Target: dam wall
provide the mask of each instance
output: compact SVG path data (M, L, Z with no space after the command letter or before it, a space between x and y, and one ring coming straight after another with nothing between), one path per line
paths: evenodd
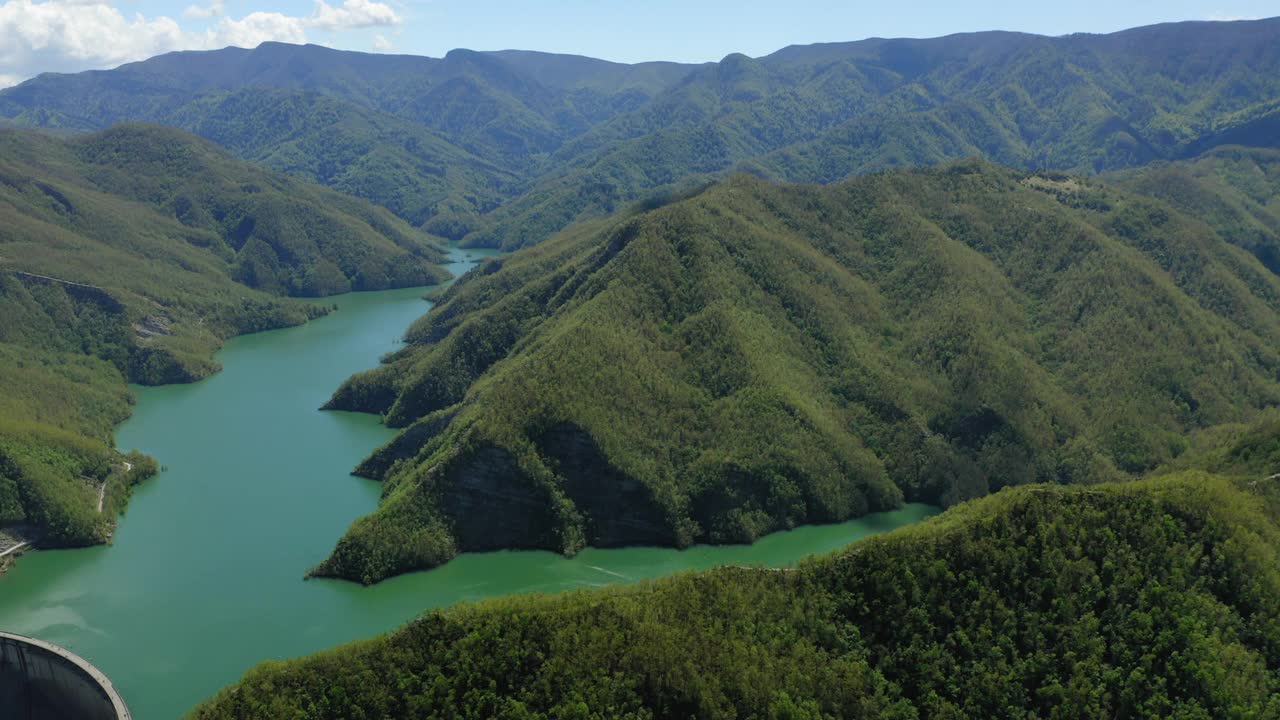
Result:
M84 659L56 645L16 634L0 632L0 716L8 720L130 720L129 711L107 677Z

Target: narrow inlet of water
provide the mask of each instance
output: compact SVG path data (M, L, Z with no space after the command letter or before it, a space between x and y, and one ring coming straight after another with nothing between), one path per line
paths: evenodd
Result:
M307 325L232 339L218 355L225 370L197 384L136 389L138 400L133 417L117 430L117 445L150 453L168 470L137 489L110 547L27 553L0 582L0 628L67 646L110 676L137 720L172 720L264 660L298 656L393 629L428 609L463 601L528 591L549 592L652 577L724 564L790 565L809 554L831 550L863 536L915 522L937 511L921 504L837 525L807 527L772 535L750 546L587 550L571 560L548 552L501 552L464 555L436 570L399 577L369 588L338 581L302 580L306 570L324 558L352 521L376 508L380 486L348 474L363 457L394 435L373 416L316 410L348 375L375 366L380 356L396 348L406 327L430 307L419 288L326 298L340 310ZM481 252L454 249L451 269L458 275L476 263Z

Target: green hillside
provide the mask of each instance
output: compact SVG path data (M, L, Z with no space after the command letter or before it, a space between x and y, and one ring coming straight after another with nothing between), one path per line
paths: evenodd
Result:
M113 448L112 429L129 415L132 399L124 383L156 384L193 381L218 370L212 354L226 337L304 322L324 309L279 298L280 294L323 295L346 291L427 284L446 277L437 245L382 208L237 161L206 141L164 127L122 126L96 134L62 140L30 131L0 130L0 413L0 525L49 547L106 541L132 484L155 471L154 463L140 456L122 457Z
M1280 235L1280 152L1274 149L1224 146L1188 162L1160 163L1139 170L1117 173L1110 177L1123 186L1169 201L1213 226L1225 239L1251 252L1272 272L1280 274L1280 247L1276 240Z
M379 207L236 160L212 144L182 132L154 126L122 125L100 133L63 141L29 132L11 131L0 133L0 162L4 162L6 201L21 218L3 233L15 267L34 272L55 271L67 263L91 264L80 254L46 259L46 253L58 253L42 238L70 226L115 249L128 251L136 240L126 206L115 226L91 223L78 215L73 195L86 192L141 206L138 213L176 224L182 244L201 249L201 258L245 285L277 294L319 296L349 291L421 285L448 277L439 264L444 256L433 240ZM54 195L72 199L60 203Z
M430 613L392 634L303 659L265 663L191 713L193 718L503 717L508 718L1268 718L1280 713L1280 542L1275 479L1238 484L1217 476L1191 472L1155 480L1090 487L1033 486L1013 489L954 508L940 517L809 560L793 571L727 568L616 588L495 600Z
M216 142L245 160L381 204L414 225L436 218L439 227L451 216L471 217L496 206L510 193L518 175L453 145L416 122L317 93L255 88L204 94L158 119Z
M381 413L403 432L358 469L386 482L380 509L355 523L317 572L367 582L445 561L459 551L512 547L546 548L568 553L589 546L749 542L765 533L805 523L837 521L911 500L950 504L1010 486L1036 482L1096 483L1142 473L1182 454L1188 431L1241 420L1280 401L1280 278L1204 222L1163 202L1069 175L1025 174L973 160L939 169L874 175L831 186L778 186L745 175L649 211L570 229L551 241L481 267L449 290L383 367L351 378L333 397L330 407Z
M716 64L614 63L582 57L532 52L453 50L442 58L368 54L270 42L255 49L172 53L104 72L41 76L0 92L0 123L93 130L131 119L181 127L222 144L239 156L382 204L413 224L468 244L513 249L543 241L576 220L606 216L633 203L745 170L786 182L826 183L889 168L937 164L973 156L1028 170L1058 169L1092 173L1192 157L1222 145L1273 146L1280 119L1280 18L1253 21L1172 23L1108 34L1053 37L1004 32L969 33L929 39L881 39L789 47L760 58L731 54Z

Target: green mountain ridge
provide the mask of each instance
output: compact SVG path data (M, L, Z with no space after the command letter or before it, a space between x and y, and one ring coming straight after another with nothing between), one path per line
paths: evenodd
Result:
M438 224L485 214L512 193L515 181L537 165L540 156L594 123L640 104L687 68L671 62L629 66L569 56L522 52L479 53L457 49L441 59L342 52L321 47L266 43L255 49L171 53L113 70L69 75L43 75L0 94L0 115L19 125L81 129L103 128L122 121L144 121L176 126L212 139L244 158L383 204L417 225L438 217Z
M570 553L589 546L743 542L797 524L836 521L910 500L950 504L1012 485L1038 482L1094 483L1139 474L1179 456L1191 430L1240 421L1280 401L1280 279L1224 233L1166 203L1093 180L1061 174L1028 174L971 160L941 169L877 174L830 186L777 186L746 175L634 216L575 226L552 241L486 264L451 287L383 367L353 377L334 395L329 407L380 413L403 433L364 462L357 472L386 481L380 508L355 523L317 572L367 582L446 561L458 551L530 546ZM1278 247L1275 234L1250 241Z
M4 159L16 166L6 173L8 187L21 191L21 183L69 182L98 193L148 205L179 222L186 232L185 241L230 264L232 276L242 284L280 294L316 296L356 290L423 285L445 279L447 274L439 265L444 256L433 240L382 209L233 159L212 144L176 130L153 126L121 125L104 132L60 143L35 134L9 131L4 137ZM25 216L38 217L43 209L34 205L13 203ZM61 211L74 217L75 207L63 205Z
M1265 68L1276 68L1278 19L1241 24L1179 23L1139 28L1110 35L1051 38L1017 33L976 33L924 40L886 39L789 48L756 60L737 55L693 73L637 111L610 120L558 150L555 165L529 191L496 210L470 244L514 248L538 242L578 218L606 215L651 192L741 170L788 182L835 182L857 174L899 167L937 164L975 155L1015 167L1096 172L1197 155L1221 143L1274 145L1276 87Z
M517 180L516 174L475 156L411 121L316 93L252 88L202 95L164 118L165 122L201 135L260 165L381 204L415 225L434 218L446 219L450 214L473 215L497 206Z
M241 156L385 205L413 224L476 245L512 249L540 242L577 220L605 216L640 201L747 170L779 181L827 183L893 167L943 163L975 155L1023 169L1060 169L1093 173L1196 156L1222 144L1274 145L1280 72L1280 19L1221 23L1171 23L1103 35L1040 36L996 31L923 39L884 39L790 47L757 59L733 53L717 63L690 65L657 62L627 65L580 57L521 51L451 51L443 58L374 55L268 42L257 49L173 53L105 72L42 76L0 92L0 122L93 130L129 119L175 125L217 141Z

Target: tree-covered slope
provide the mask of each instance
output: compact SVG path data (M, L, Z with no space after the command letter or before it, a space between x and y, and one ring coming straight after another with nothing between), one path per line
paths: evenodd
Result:
M0 343L0 457L0 533L38 542L43 547L92 544L107 541L133 485L155 473L155 463L136 452L123 457L110 442L113 426L128 416L132 402L119 368L107 360L72 350L57 350L13 344L7 336ZM0 278L0 310L10 314L13 289L8 278ZM0 559L0 572L11 558Z
M1280 248L1275 241L1280 235L1280 149L1225 146L1188 161L1154 164L1150 167L1117 173L1108 177L1122 185L1142 193L1165 199L1210 224L1227 240L1248 250L1273 272L1280 273Z
M0 93L0 122L80 129L100 128L124 120L157 122L188 129L232 149L239 156L382 204L412 223L472 244L512 249L543 241L577 219L607 215L638 199L745 170L791 182L830 182L886 168L939 163L976 155L1014 167L1096 172L1197 155L1223 144L1274 145L1280 115L1280 19L1158 25L1111 34L1049 37L1000 31L926 39L881 39L791 47L758 59L736 54L708 64L643 63L628 65L547 53L450 51L444 58L374 55L269 42L257 48L168 54L108 71L38 77Z
M157 126L122 125L103 132L62 141L32 132L8 131L0 134L0 162L4 162L4 191L10 214L21 215L20 223L46 226L50 233L67 226L120 250L137 241L127 228L103 227L79 215L70 195L83 191L120 202L121 213L130 212L124 203L139 205L138 216L176 221L185 244L201 248L211 261L245 285L278 294L317 296L357 290L422 285L448 277L439 265L443 254L430 238L379 207L236 160L212 144L182 132ZM20 229L12 222L1 240L10 246L11 261L34 273L46 265L25 265L30 257L56 252L37 229ZM84 262L83 258L65 256L53 262ZM68 199L56 203L55 194Z
M331 407L381 413L404 432L363 464L358 472L387 481L378 511L356 522L318 573L367 581L445 561L459 550L538 546L571 553L586 545L742 542L795 524L835 521L913 499L948 504L1016 484L1050 481L1089 483L1143 472L1181 453L1188 430L1241 420L1280 400L1280 278L1204 223L1162 202L1068 175L1023 174L974 160L937 170L874 175L831 186L776 186L745 175L657 209L571 229L552 241L483 266L450 289L383 367L351 378L332 398Z
M415 121L488 159L514 159L517 164L590 126L594 121L630 109L682 77L695 66L672 63L619 64L582 57L532 52L480 52L458 49L441 58L349 52L317 46L267 42L254 49L231 48L170 53L109 70L67 75L47 73L0 94L0 114L21 122L79 128L99 128L127 120L160 120L200 96L248 89L296 91L315 94Z
M1003 164L1031 169L1053 168L1093 172L1198 154L1221 143L1274 145L1280 82L1280 19L1241 23L1185 23L1153 26L1107 35L1074 35L1056 38L1000 32L966 34L923 40L896 39L788 48L756 60L736 54L693 73L634 112L618 116L565 144L529 190L490 215L487 225L468 242L514 248L541 241L577 218L606 214L647 193L738 169L792 182L834 182L856 174L896 167L927 165L978 155Z
M1220 477L1192 472L1154 480L1089 487L1038 486L1012 489L952 509L941 516L805 562L795 571L725 568L619 588L497 600L433 612L390 635L346 646L305 659L265 663L191 713L194 718L504 717L509 718L1270 718L1280 713L1280 535L1275 508L1260 495L1277 496L1275 479L1239 485Z
M157 119L162 123L179 127L216 142L246 160L380 204L416 226L435 218L434 227L445 227L452 217L470 218L495 207L512 192L518 175L461 149L419 123L311 91L249 88L203 94Z
M268 292L313 295L433 282L444 277L438 246L383 208L235 160L206 141L165 127L122 126L95 134L62 140L30 131L0 130L0 530L11 528L44 546L101 542L107 539L130 485L155 470L150 460L137 456L126 459L113 449L112 428L128 416L132 400L125 383L191 382L218 369L211 356L223 339L237 334L301 323L322 309L285 300Z

